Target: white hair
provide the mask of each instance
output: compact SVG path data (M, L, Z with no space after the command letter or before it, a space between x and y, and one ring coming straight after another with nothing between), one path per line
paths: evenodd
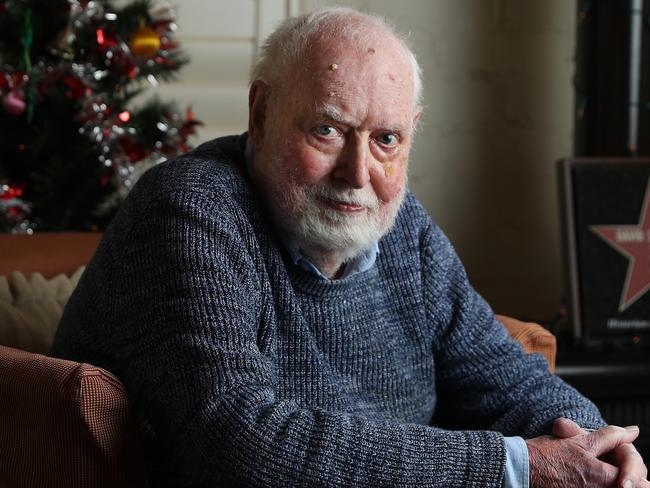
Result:
M382 30L395 38L402 48L412 67L413 81L414 105L420 107L422 100L422 71L413 52L408 46L406 38L383 18L377 15L359 12L349 8L337 7L319 10L302 16L287 19L271 34L267 37L261 48L260 55L252 71L251 81L261 80L270 85L279 80L289 67L305 57L313 43L324 38L344 38L353 40L355 44L367 49L376 37L377 28Z

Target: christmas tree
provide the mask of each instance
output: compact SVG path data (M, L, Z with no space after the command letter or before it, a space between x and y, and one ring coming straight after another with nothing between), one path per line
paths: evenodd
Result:
M46 230L95 230L104 228L139 175L151 165L189 149L188 140L197 123L190 109L181 116L172 105L153 99L138 105L136 97L149 87L161 81L173 80L178 69L186 62L172 34L176 28L173 9L167 4L157 4L149 0L138 0L118 8L109 1L77 0L0 0L0 232L27 232Z

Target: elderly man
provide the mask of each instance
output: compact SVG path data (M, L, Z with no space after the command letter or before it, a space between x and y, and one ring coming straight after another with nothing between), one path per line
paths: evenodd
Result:
M126 385L137 414L153 486L249 486L482 487L529 486L648 487L645 465L631 443L639 429L606 426L594 405L549 372L541 356L524 354L499 325L489 307L472 288L450 244L406 187L407 160L420 110L420 78L417 62L401 38L379 19L344 9L332 9L287 21L268 40L254 74L250 90L249 134L215 140L144 175L109 229L67 307L53 347L54 355L91 362L113 371Z

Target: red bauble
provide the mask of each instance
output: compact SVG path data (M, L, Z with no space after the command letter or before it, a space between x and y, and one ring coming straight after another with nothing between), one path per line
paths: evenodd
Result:
M13 89L4 95L2 99L2 105L5 111L9 114L15 116L19 116L24 113L26 108L26 104L24 92L20 89Z

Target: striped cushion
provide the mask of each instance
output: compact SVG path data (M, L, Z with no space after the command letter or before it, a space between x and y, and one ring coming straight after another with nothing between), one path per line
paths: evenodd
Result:
M70 278L64 274L60 274L48 280L41 274L36 272L31 274L29 280L20 272L13 272L6 276L0 276L0 345L12 347L43 354L48 351L52 341L64 307L85 268L81 266Z

